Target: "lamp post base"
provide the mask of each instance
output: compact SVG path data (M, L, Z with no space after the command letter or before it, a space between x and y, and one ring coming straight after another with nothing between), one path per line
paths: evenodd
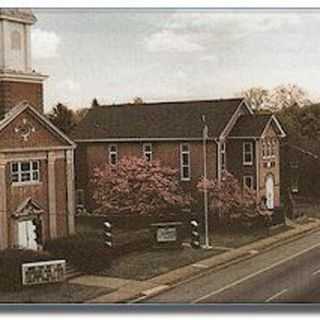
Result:
M201 248L206 250L210 250L214 248L210 245L204 245L206 244L202 245L201 244Z

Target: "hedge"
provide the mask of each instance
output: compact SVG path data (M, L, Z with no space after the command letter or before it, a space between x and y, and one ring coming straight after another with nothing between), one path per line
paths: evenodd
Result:
M113 237L113 248L108 248L104 243L103 234L91 233L83 233L63 238L48 240L43 248L61 259L65 259L72 264L79 270L88 273L95 273L103 270L109 267L114 259L130 252L144 250L150 248L152 243L152 238L149 230L147 229L131 232L119 232L119 230L114 230Z
M91 238L86 235L76 235L67 237L49 240L44 244L44 249L54 255L66 260L74 265L79 270L85 272L95 272L101 270L107 266L109 266L111 261L111 251L106 248L103 243L103 239Z
M0 290L13 291L22 290L22 276L21 267L23 263L27 263L43 261L54 260L55 258L47 253L29 250L13 249L7 249L0 252Z

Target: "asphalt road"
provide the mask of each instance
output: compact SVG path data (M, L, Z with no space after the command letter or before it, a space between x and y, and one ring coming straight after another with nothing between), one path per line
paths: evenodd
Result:
M196 304L217 303L266 303L315 302L320 303L320 231L290 243L261 254L256 255L249 259L219 271L207 273L201 277L182 284L172 289L147 300L142 301L141 303L192 303Z

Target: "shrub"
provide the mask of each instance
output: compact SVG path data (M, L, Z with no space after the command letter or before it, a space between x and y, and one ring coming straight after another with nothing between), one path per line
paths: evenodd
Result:
M52 260L55 259L50 255L44 252L33 251L31 250L7 249L0 252L0 290L7 290L14 291L22 289L22 276L21 267L23 263L27 263Z
M192 202L191 196L182 189L179 183L178 175L178 171L161 165L160 161L147 161L137 157L125 158L120 159L116 166L108 164L100 168L95 168L91 182L93 190L93 198L97 206L96 213L103 214L111 213L143 215L157 215L163 212L180 211L178 210L189 208Z
M116 258L131 252L145 250L151 247L152 239L149 229L143 229L131 232L119 232L119 230L114 230L113 235L113 247L109 248L104 245L103 233L84 233L62 238L47 241L45 244L45 249L51 253L71 263L79 270L90 274L98 272L110 267L112 261Z
M266 227L270 222L271 211L259 208L256 199L256 193L252 190L246 187L242 187L238 180L233 175L226 171L224 171L220 182L218 179L210 180L200 180L197 187L202 194L207 187L209 208L209 214L217 217L217 220L227 228L242 227L247 228L253 226L262 226Z
M110 265L111 257L111 249L108 249L104 244L102 236L96 235L83 234L49 240L45 244L45 249L51 253L73 264L78 270L89 273L90 272L96 272L102 270Z

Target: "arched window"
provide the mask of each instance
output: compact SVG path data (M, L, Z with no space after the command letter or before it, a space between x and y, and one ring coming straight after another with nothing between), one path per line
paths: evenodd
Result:
M11 36L11 49L14 50L20 50L21 48L21 34L16 30L14 31L12 31Z

